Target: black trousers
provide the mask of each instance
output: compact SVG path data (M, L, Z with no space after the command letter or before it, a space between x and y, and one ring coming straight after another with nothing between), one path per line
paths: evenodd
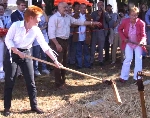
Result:
M108 61L110 57L109 54L110 43L109 42L109 36L108 34L105 38L105 44L104 48L105 52L105 61Z
M56 39L58 42L62 47L62 51L60 52L58 52L54 43L52 41L52 45L51 45L54 50L56 51L59 56L58 55L57 59L62 65L66 67L67 63L67 56L68 44L67 40L62 39L60 38L56 38ZM65 84L66 76L65 78L66 70L61 69L57 68L54 68L55 83L55 86L58 87L63 86L61 85Z
M31 108L36 108L37 106L36 94L37 94L34 78L34 77L33 61L32 60L27 58L28 59L22 59L17 55L13 53L11 53L12 61L10 59L10 54L8 50L7 49L5 58L4 62L5 74L5 78L4 95L4 108L5 108L9 109L11 106L12 95L12 91L14 86L16 73L17 67L19 65L23 74L25 80L28 93L30 101L30 104ZM20 49L18 50L22 51L28 55L32 55L31 54L29 50Z

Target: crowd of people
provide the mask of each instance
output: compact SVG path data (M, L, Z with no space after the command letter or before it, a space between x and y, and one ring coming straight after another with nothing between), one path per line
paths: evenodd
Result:
M97 26L90 25L92 26L87 26L83 25L79 26L72 24L70 27L70 33L69 40L67 37L68 43L68 52L67 59L68 60L64 59L68 65L74 65L77 69L88 68L92 69L95 61L95 53L98 53L98 58L99 66L105 66L105 62L111 61L110 65L111 64L116 64L116 59L117 49L120 48L120 63L122 66L120 78L120 82L124 83L129 78L130 66L135 53L135 61L134 76L133 78L136 82L137 78L136 76L138 71L142 71L142 61L145 57L149 56L149 51L150 49L146 50L144 45L148 44L148 24L146 21L150 15L146 4L142 4L140 9L132 5L123 4L123 8L119 8L117 13L113 13L112 5L108 4L104 9L104 2L100 0L97 4L98 10L92 11L92 7L85 4L76 2L72 5L68 2L68 7L67 14L76 19L79 19L83 21L87 20L92 22L97 21L101 23ZM53 16L51 16L49 22L48 26L49 28L48 34L52 31L52 27L49 27L53 24L57 24L59 28L65 29L65 27L62 27L62 23L54 22ZM50 38L51 40L51 34L49 34ZM54 9L56 13L57 9ZM51 43L53 45L53 39ZM55 50L59 52L59 49ZM147 37L145 36L147 32ZM59 78L58 76L55 77ZM61 32L64 33L64 31ZM55 73L58 74L58 72Z
M56 66L54 69L55 85L57 89L67 89L65 81L66 70L61 69L61 66L74 65L78 69L87 68L92 69L95 62L95 53L98 53L99 66L105 66L105 62L112 60L110 64L116 64L116 60L117 48L120 47L120 63L122 66L120 78L120 82L124 83L129 78L130 66L133 58L133 54L135 54L135 62L134 75L133 80L137 80L136 76L138 71L142 71L142 59L150 55L150 49L146 50L143 45L150 44L150 10L145 3L141 5L140 9L134 6L129 8L128 5L124 4L123 8L119 9L117 13L113 13L113 7L109 4L104 7L104 2L100 0L97 4L98 10L93 11L91 6L88 6L83 3L74 2L74 4L64 2L60 2L57 7L52 8L53 15L47 16L39 2L33 6L26 8L26 4L25 0L16 0L17 10L13 12L7 8L8 0L2 0L0 4L0 28L4 28L8 29L8 33L4 36L0 36L0 82L5 82L4 91L4 115L6 116L10 115L10 111L12 95L12 92L16 77L23 76L25 80L30 101L31 109L37 113L44 113L37 106L35 81L33 76L39 76L42 74L40 73L50 75L50 71L44 63L41 63L41 73L40 71L38 61L26 58L26 55L32 55L33 57L40 58L43 60L47 60L47 56L51 58L51 60Z

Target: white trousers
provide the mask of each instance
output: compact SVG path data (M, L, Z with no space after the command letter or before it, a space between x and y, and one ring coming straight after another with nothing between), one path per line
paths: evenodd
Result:
M4 43L1 39L0 42L0 79L4 78L5 74L3 70L3 66L4 52Z
M133 79L137 80L137 73L138 71L142 71L142 48L139 46L138 46L134 49L133 49L127 44L125 48L125 60L124 60L121 72L121 74L120 78L125 79L123 80L128 80L130 71L130 67L133 57L133 51L135 51L135 64L134 71L134 75ZM139 78L140 80L140 77Z

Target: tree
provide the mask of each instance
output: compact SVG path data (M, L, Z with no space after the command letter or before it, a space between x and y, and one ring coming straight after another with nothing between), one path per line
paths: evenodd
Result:
M52 13L52 9L54 6L54 0L43 0L46 6L45 7L45 11L47 15L51 15Z

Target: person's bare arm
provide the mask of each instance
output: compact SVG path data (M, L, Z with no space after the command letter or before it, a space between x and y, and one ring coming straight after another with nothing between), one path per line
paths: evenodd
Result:
M45 25L42 27L40 27L40 30L43 30L47 28L48 26L48 24L46 22Z
M52 39L51 39L55 45L58 52L61 52L62 51L62 47L58 42L56 39L56 38Z
M43 14L45 18L45 21L48 22L49 20L49 19L45 12Z
M61 52L62 51L62 47L58 42L56 39L56 35L55 32L56 34L57 21L56 17L52 17L54 16L50 17L48 24L48 33L49 37L55 45L56 47L56 51Z
M43 30L47 28L48 26L48 21L49 19L45 12L44 11L43 15L45 18L45 23L43 27L40 27L41 30Z
M54 53L53 53L51 49L48 50L44 52L53 60L53 64L54 62L57 68L61 68L59 67L62 66L62 64L58 62L57 58Z
M71 17L71 23L77 25L101 25L101 23L96 21L83 21L79 19L75 19L74 17Z
M101 23L96 21L86 21L85 20L84 25L101 25Z

